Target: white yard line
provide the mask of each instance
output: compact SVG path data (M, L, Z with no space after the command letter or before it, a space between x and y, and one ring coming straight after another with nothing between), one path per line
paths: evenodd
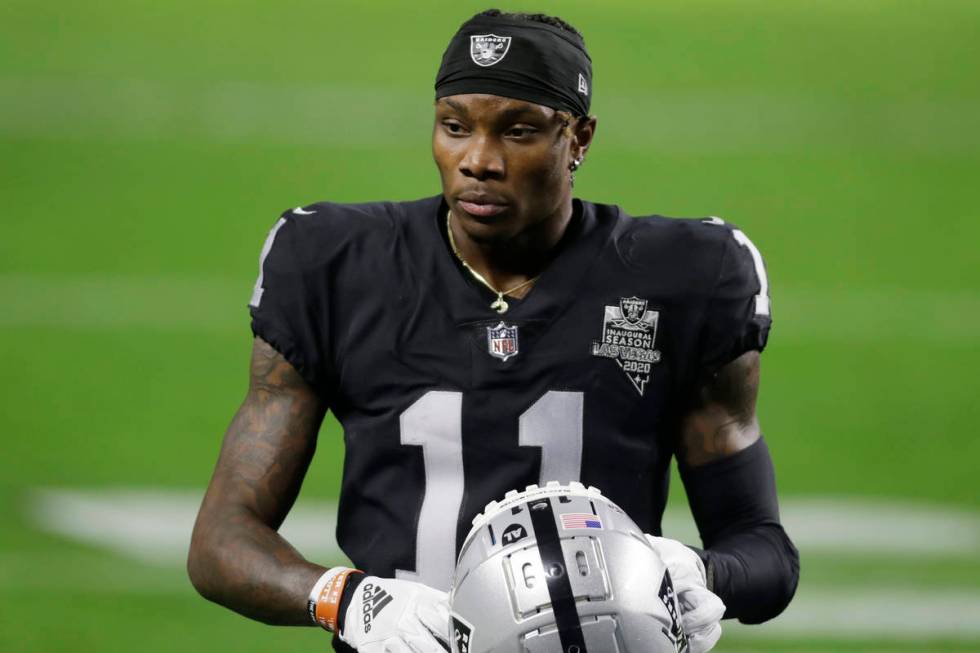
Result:
M38 524L48 531L114 551L123 555L150 563L168 565L181 562L185 559L194 520L202 498L202 492L153 490L122 490L100 491L40 490L33 496L32 513ZM336 506L331 502L300 502L294 508L280 531L286 539L311 558L329 560L343 556L335 540Z
M213 142L380 147L410 146L426 149L434 98L429 90L386 87L283 84L252 82L225 82L207 85L138 79L62 79L0 78L0 136L48 140L155 140L185 137ZM884 101L738 89L713 89L648 93L609 90L596 97L595 112L613 119L604 122L599 142L621 151L696 153L831 151L862 144L876 151L905 151L935 153L976 152L980 149L980 100Z
M0 327L44 327L90 329L125 327L206 331L247 332L247 304L254 280L251 276L235 280L219 278L110 277L71 278L0 274L0 295L3 299ZM896 287L859 287L830 291L807 287L778 286L773 292L774 319L778 343L907 342L912 314L917 341L947 344L976 343L980 338L980 293L971 291L913 290Z
M934 637L938 639L965 639L980 638L980 594L954 590L883 590L872 588L857 589L843 586L838 591L814 590L803 586L784 613L763 627L747 626L734 622L725 622L722 630L754 638L823 637L851 640L886 636L894 639Z
M814 498L790 498L780 502L781 518L799 548L807 553L815 553L884 556L888 555L926 557L962 556L980 558L980 513L927 503L870 500L851 497L818 497ZM667 511L663 525L664 533L686 542L700 541L688 511Z
M885 555L941 558L947 556L980 557L980 516L976 512L926 504L862 500L846 498L788 499L782 502L783 519L800 549L813 554ZM76 490L46 489L37 491L32 498L32 515L44 529L147 561L167 564L184 558L201 492L152 490ZM285 522L281 533L299 549L315 557L335 557L341 555L334 536L337 511L333 501L299 501ZM664 534L687 542L699 542L691 517L683 510L670 510L664 520Z
M825 585L814 588L803 586L787 612L761 629L726 621L727 632L749 637L777 638L811 636L851 639L883 637L932 637L948 639L980 638L980 592L934 588L919 590L849 586L829 591ZM910 561L953 555L980 557L980 515L975 512L925 504L861 500L843 497L835 499L789 499L783 502L783 516L799 547L806 554L885 554L907 556ZM172 567L181 565L185 557L193 521L201 499L201 491L145 490L85 490L41 489L32 494L30 509L35 522L45 530L151 564ZM327 563L343 558L335 539L336 505L329 501L299 501L281 530L284 537L311 559ZM673 511L665 519L665 534L689 541L698 541L689 516L684 511Z

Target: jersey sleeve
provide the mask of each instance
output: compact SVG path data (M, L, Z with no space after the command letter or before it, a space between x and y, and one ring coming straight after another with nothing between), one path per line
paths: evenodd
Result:
M249 305L252 333L267 342L287 360L312 387L321 387L325 378L323 353L325 338L324 299L318 296L315 276L306 264L302 226L287 212L276 223L269 232L260 254L259 273Z
M710 374L749 350L764 351L771 325L771 317L768 279L764 262L757 248L742 231L729 225L710 226L725 230L727 238L722 254L719 272L707 304L701 346L701 368Z

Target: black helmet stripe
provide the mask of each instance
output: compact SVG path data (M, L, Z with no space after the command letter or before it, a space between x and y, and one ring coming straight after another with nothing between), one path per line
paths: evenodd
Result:
M579 617L562 550L552 503L548 497L529 502L528 506L538 550L540 555L562 648L565 653L587 653Z

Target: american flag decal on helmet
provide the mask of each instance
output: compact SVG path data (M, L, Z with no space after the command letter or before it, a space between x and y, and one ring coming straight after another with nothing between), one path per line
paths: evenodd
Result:
M572 529L579 529L592 528L599 529L603 528L600 518L594 514L582 513L565 513L560 515L563 529L567 530Z

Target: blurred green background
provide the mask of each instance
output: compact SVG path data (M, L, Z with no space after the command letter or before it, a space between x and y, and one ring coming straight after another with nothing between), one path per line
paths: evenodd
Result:
M208 480L224 429L245 391L250 334L246 309L264 236L282 209L321 200L413 199L440 191L430 152L432 81L445 44L460 22L488 5L473 2L123 1L84 3L3 0L0 17L0 651L326 650L327 638L313 629L272 628L248 621L196 597L179 564L189 516ZM785 515L794 518L805 563L799 599L785 616L760 628L729 627L716 651L980 651L980 441L976 375L980 356L980 225L976 208L980 160L980 7L977 1L610 2L497 3L500 8L558 13L583 31L594 62L597 139L575 189L586 199L619 204L634 214L718 215L739 225L766 256L776 321L764 362L760 415L775 458ZM327 426L302 496L314 509L335 497L342 451L338 428ZM122 520L140 532L129 549L104 542ZM671 500L675 525L686 534L682 493Z

